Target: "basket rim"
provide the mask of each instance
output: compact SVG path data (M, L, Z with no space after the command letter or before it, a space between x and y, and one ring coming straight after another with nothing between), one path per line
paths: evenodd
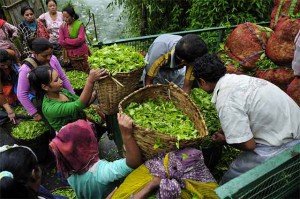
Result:
M122 107L123 103L137 93L142 92L147 89L157 87L157 88L161 87L164 88L168 88L172 87L176 89L179 92L183 94L197 111L202 119L202 120L204 123L205 131L205 135L201 136L197 129L198 135L199 136L195 138L185 139L180 139L179 142L181 141L185 141L202 138L208 135L209 135L206 124L205 123L204 117L202 115L199 109L196 105L190 98L188 94L186 93L175 84L172 82L168 83L170 84L164 85L160 84L152 85L148 85L133 92L127 96L122 99L118 105L119 113L128 115L127 114L123 112L123 108ZM151 129L142 127L141 126L134 123L133 122L134 128L140 129L144 129L143 130L150 133L154 133L158 135L169 136L169 138L177 141L178 140L176 136Z

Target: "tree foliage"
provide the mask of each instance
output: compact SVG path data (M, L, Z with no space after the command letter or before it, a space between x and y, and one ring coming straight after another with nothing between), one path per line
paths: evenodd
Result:
M145 35L186 30L225 25L233 25L249 21L254 22L269 21L272 7L273 7L273 0L196 0L115 0L108 6L124 6L126 14L129 18L130 23L128 29L135 35Z

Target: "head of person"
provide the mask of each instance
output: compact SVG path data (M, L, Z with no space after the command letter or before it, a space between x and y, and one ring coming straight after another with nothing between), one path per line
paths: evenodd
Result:
M37 98L42 99L44 95L50 92L56 93L60 92L63 88L63 82L60 78L58 72L51 67L47 64L45 65L41 65L34 69L30 72L28 77L31 88L36 91L36 94Z
M63 179L67 179L69 175L73 173L82 174L89 170L99 159L99 153L97 140L95 136L95 133L91 126L87 121L83 120L78 120L68 124L61 128L59 132L49 145L55 156L56 157L57 169L62 175Z
M68 24L72 24L75 20L79 19L79 15L77 14L76 13L73 7L72 6L68 6L64 8L63 7L62 14L63 12L63 17L64 21Z
M35 19L34 11L33 8L32 8L29 6L25 6L21 8L21 14L24 18L25 21L29 23L32 23Z
M49 41L48 39L44 38L34 38L28 40L28 44L31 51L34 56L40 64L49 64L50 62L50 60L53 54L53 46Z
M46 0L46 4L49 12L52 13L56 13L57 9L57 4L56 0Z
M0 70L4 71L6 73L11 71L12 59L8 52L6 50L2 49L0 49Z
M191 64L197 58L202 56L208 52L208 48L206 44L198 35L194 34L188 34L184 36L176 43L175 50L176 63L178 63L177 65L187 64Z
M216 84L219 80L220 78L224 76L226 72L226 68L223 62L215 55L214 55L207 54L203 56L198 58L194 61L194 64L193 73L198 83L199 87L209 93L213 92L214 89Z
M0 198L37 198L35 192L37 192L39 187L41 183L41 177L42 173L40 168L38 164L38 161L36 156L31 149L22 146L18 146L6 150L0 153Z

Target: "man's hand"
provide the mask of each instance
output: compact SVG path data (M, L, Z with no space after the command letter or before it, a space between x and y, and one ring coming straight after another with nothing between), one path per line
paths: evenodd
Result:
M222 130L219 131L212 135L212 141L216 143L223 144L227 143L226 142L225 136Z
M146 74L145 77L145 86L150 85L152 85L154 81L154 78L149 76Z

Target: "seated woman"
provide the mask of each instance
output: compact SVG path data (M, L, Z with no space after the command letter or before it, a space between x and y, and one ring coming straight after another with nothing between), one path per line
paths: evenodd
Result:
M160 154L156 157L147 161L129 175L117 190L112 194L112 198L120 199L135 198L133 199L147 198L156 194L156 198L170 199L177 198L183 198L187 199L198 198L218 198L214 190L218 186L209 170L205 165L203 156L201 151L192 148L183 149L174 151L164 154Z
M33 118L36 122L42 120L41 113L38 112L36 105L32 101L36 100L34 96L35 96L35 90L31 89L29 84L28 75L31 70L35 68L39 68L39 65L45 64L49 64L51 68L55 69L59 75L62 82L62 86L66 89L72 93L75 93L60 64L57 58L52 54L53 48L52 44L48 40L44 38L35 38L30 44L30 48L32 51L32 55L30 59L26 59L20 69L19 76L19 82L17 90L17 96L20 102Z
M10 198L35 199L42 198L47 199L64 198L59 196L53 195L41 185L41 181L42 173L41 169L38 164L37 158L33 151L29 148L25 146L16 146L18 145L11 146L6 146L0 147L0 198Z
M37 98L42 100L42 112L44 116L48 122L51 126L57 132L65 125L71 122L73 122L79 119L84 119L85 115L83 109L89 106L94 101L96 97L95 92L93 92L93 88L95 81L105 78L108 74L106 70L104 69L91 70L86 82L85 86L80 96L78 96L63 88L63 82L59 73L54 69L47 65L42 65L31 71L28 78L31 86L36 92Z
M68 180L69 183L76 193L77 198L93 199L97 198L98 199L105 198L116 186L115 182L119 179L123 178L128 175L131 171L143 163L142 162L140 150L132 134L132 119L123 114L118 114L118 120L123 141L126 151L126 158L121 159L111 162L105 160L99 159L98 143L94 135L94 132L89 124L83 120L78 120L63 127L50 144L50 146L55 155L57 164L57 170L61 173L63 178Z
M83 71L88 73L90 69L89 65L87 60L89 55L90 55L88 47L86 43L85 34L85 30L84 26L82 22L78 20L79 16L75 12L73 6L67 6L62 10L63 12L64 23L60 26L59 33L59 42L62 47L66 49L66 55L68 56L64 55L64 62L66 62L66 59L69 59L72 69Z
M17 64L13 62L11 57L7 51L3 49L0 49L0 106L4 108L7 113L9 118L11 122L15 123L15 115L14 111L11 106L15 104L16 104L17 100L16 92L17 88L18 78L18 72L19 68Z

